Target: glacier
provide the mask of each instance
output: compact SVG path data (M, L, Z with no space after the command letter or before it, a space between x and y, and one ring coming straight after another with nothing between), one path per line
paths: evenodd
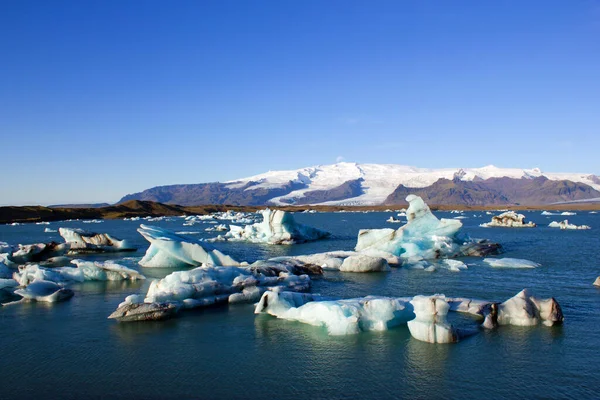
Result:
M141 224L137 231L151 243L144 256L139 262L140 266L147 267L176 268L193 267L201 265L232 266L240 266L239 262L215 249L209 245L165 229Z
M460 220L448 219L438 219L420 197L410 194L406 199L409 203L409 207L406 212L408 222L396 230L392 229L360 229L355 250L359 252L372 251L374 250L391 254L405 259L410 258L433 259L446 257L471 256L478 256L497 253L501 245L493 243L460 238L458 234L462 226Z
M490 222L481 224L480 227L496 227L519 228L529 228L536 227L536 224L532 222L525 223L525 215L517 213L513 211L507 211L497 216L493 216Z
M107 252L135 251L137 249L125 240L121 240L106 233L97 233L86 231L82 229L67 228L59 227L59 233L70 246L69 253L73 254L84 253Z
M247 241L255 243L280 244L286 245L318 240L329 236L329 233L312 227L297 223L291 213L281 210L274 210L266 209L262 211L263 221L250 225L246 225L243 227L235 225L230 225L230 230L223 238L230 240Z

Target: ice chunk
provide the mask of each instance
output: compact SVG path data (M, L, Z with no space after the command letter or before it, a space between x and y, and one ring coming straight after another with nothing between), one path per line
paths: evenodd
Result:
M574 212L564 211L566 212L563 212L559 215L566 216L572 216L577 214Z
M353 255L345 259L339 269L342 272L383 272L390 271L390 267L388 263L384 258L378 257L374 257L366 255Z
M459 338L456 330L447 320L447 316L450 306L444 296L436 295L432 296L416 296L411 300L416 318L407 322L411 335L416 339L431 343L453 343L458 342Z
M529 260L524 259L512 258L486 258L482 261L493 267L500 268L508 268L527 269L536 268L542 265Z
M431 212L429 208L420 197L410 195L406 198L410 205L407 211L408 222L397 230L391 229L360 229L355 250L361 252L368 251L373 249L389 253L404 258L418 257L424 259L431 259L461 255L461 247L467 244L456 236L462 226L461 221L450 219L438 219Z
M343 335L354 334L364 331L382 331L406 322L414 318L412 306L407 299L401 299L371 296L356 299L323 301L313 301L315 297L295 297L280 293L265 292L255 309L256 313L265 312L282 319L297 321L312 325L325 327L330 335Z
M497 216L493 216L490 222L481 224L480 227L500 227L523 228L527 228L536 227L536 224L532 222L525 223L525 215L517 213L513 211L509 211L501 214Z
M14 273L13 277L22 286L26 286L36 280L43 280L58 283L93 281L103 281L132 280L145 279L145 277L137 271L109 261L103 262L94 262L78 260L71 261L77 267L69 267L47 268L32 264L19 267L19 271Z
M9 250L9 253L4 256L4 263L10 267L33 262L40 262L48 259L54 257L62 256L66 254L70 247L68 243L59 244L55 242L48 243L42 243L25 245L19 244L18 246L18 250Z
M500 304L493 304L490 312L486 317L483 327L490 328L500 325L533 326L542 322L548 326L555 325L563 323L564 317L560 306L557 301L553 298L543 300L532 297L525 288L522 291L510 299Z
M571 224L565 219L564 221L556 222L558 221L553 221L547 226L554 228L559 228L562 230L586 230L591 229L591 227L587 225L579 225Z
M44 231L46 233L56 233L57 231L57 230L49 228L45 228Z
M43 302L56 302L66 300L72 297L74 294L72 290L64 288L61 286L54 282L42 280L35 280L27 286L27 287L15 290L14 293L21 296L25 300Z
M161 228L148 226L142 224L138 230L139 233L150 242L150 246L139 264L144 267L178 268L203 265L232 266L238 266L239 262L206 244L202 244L198 241Z
M115 319L121 322L139 321L158 320L162 320L170 318L176 314L179 308L174 304L170 303L141 303L125 303L120 305L114 312L109 315L108 319Z
M317 266L325 270L338 270L344 272L374 272L389 271L389 264L386 257L382 257L374 251L374 255L360 253L349 251L336 251L306 255L277 257L268 260L274 262L287 262L294 261L306 267ZM387 254L394 261L398 262L394 256Z
M64 238L66 242L70 244L70 253L82 253L105 252L135 251L137 249L134 247L125 240L121 240L106 233L98 233L90 232L80 229L64 228L60 227L59 230L59 234Z
M230 230L224 237L229 240L233 240L248 241L256 243L281 244L288 244L301 243L318 240L329 236L329 233L318 229L297 223L294 219L292 214L281 210L273 210L267 209L262 211L263 221L250 225L242 226L230 225Z
M598 276L593 284L594 285L600 287L600 275L599 278Z

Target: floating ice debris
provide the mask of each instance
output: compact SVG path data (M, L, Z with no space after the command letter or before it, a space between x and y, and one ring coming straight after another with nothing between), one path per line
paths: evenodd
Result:
M163 320L173 317L179 309L176 304L168 303L145 303L127 302L126 298L126 302L122 303L113 313L109 315L108 319L115 319L120 322L142 321L157 320Z
M566 216L572 216L577 214L574 212L564 211L566 212L563 212L559 215Z
M390 216L386 221L386 222L395 223L400 223L403 221L400 219L398 219L393 216Z
M412 337L418 340L431 343L456 343L460 339L457 331L447 320L447 316L450 306L444 296L436 295L434 296L415 296L410 302L413 306L415 318L407 322L408 327Z
M483 326L486 328L493 328L499 325L532 326L541 323L547 326L562 324L564 319L561 307L554 298L546 299L537 299L531 296L525 288L512 298L500 304L495 303L491 305L489 314L485 315L485 320Z
M518 214L513 211L508 211L496 216L492 216L491 222L481 224L480 227L497 227L520 228L529 228L536 227L536 224L532 222L524 223L525 217L523 214Z
M313 265L326 270L338 270L344 272L384 272L390 270L389 263L397 264L401 261L396 257L388 253L371 252L371 254L361 253L349 251L335 251L306 255L277 257L267 260L273 262L284 262L293 261L298 262L305 266L309 266Z
M438 219L431 212L429 208L419 196L409 195L406 199L410 204L407 214L407 223L396 230L392 229L360 229L355 250L361 252L375 250L392 254L399 257L406 258L416 257L422 259L430 259L468 255L477 256L497 253L500 245L485 241L465 240L458 238L458 233L462 226L460 221L452 219Z
M559 215L558 213L554 213L547 211L542 211L541 215L549 216L554 215Z
M45 228L44 231L46 233L55 233L58 231L50 228Z
M69 243L63 243L61 244L54 242L42 243L25 245L19 244L17 249L13 248L5 249L4 250L8 250L8 253L4 255L4 262L7 266L12 267L28 263L45 261L53 257L57 257L65 255L70 248Z
M564 221L556 222L558 221L553 221L547 226L554 228L559 228L562 230L586 230L591 229L591 227L587 225L579 225L571 224L565 219Z
M51 223L49 222L44 221L40 222L36 222L36 225L48 225Z
M179 232L174 232L178 235L196 235L202 233L198 231L177 231Z
M152 282L142 303L172 304L185 309L206 306L221 303L249 303L258 301L263 292L270 290L307 291L310 287L310 277L306 275L292 275L285 266L278 269L270 267L260 267L250 268L205 266L186 271L180 271L174 272L160 280L156 280ZM113 315L118 315L131 308L129 304L142 302L141 296L127 298L125 302L120 304L117 310Z
M61 286L54 282L42 280L35 280L26 287L15 290L14 293L24 298L23 300L43 302L48 302L52 303L70 299L75 294L72 290L64 288Z
M524 259L512 258L486 258L482 261L493 267L500 268L528 269L536 268L541 266L541 264L528 260Z
M150 242L150 246L147 250L143 258L139 261L140 266L147 267L178 268L203 265L230 266L238 266L239 262L206 244L185 236L180 235L165 229L141 224L138 231L144 238Z
M94 281L106 281L133 280L145 279L145 276L134 270L109 261L103 262L94 262L78 260L71 261L77 267L67 267L47 268L32 264L19 267L18 272L13 273L13 277L22 286L26 286L35 280L42 280L59 283Z
M247 241L257 243L280 244L292 244L318 240L329 236L329 233L318 229L297 223L292 214L281 210L273 210L267 209L262 211L263 221L252 225L247 225L244 227L234 225L230 225L230 231L225 235L225 239L232 240Z
M89 224L95 223L96 224L105 222L102 220L94 219L92 220L83 220L80 222L84 223Z
M600 275L599 278L598 276L593 284L594 285L600 287Z
M81 253L110 252L133 251L137 249L125 240L121 240L106 233L99 233L89 232L81 229L63 228L59 228L59 234L64 238L66 242L70 244L70 253L76 254Z
M209 232L214 231L227 231L228 229L226 225L224 224L220 224L213 227L206 228L205 231Z
M263 294L255 309L255 313L267 313L278 318L301 322L312 325L325 327L330 335L343 335L356 334L362 331L383 331L397 325L406 323L414 317L413 308L408 299L402 299L373 296L361 298L341 300L312 301L320 299L312 295L298 296L292 294L267 291Z

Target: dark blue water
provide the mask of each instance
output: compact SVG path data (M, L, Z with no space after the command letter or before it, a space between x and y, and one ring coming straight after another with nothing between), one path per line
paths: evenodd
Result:
M391 273L359 274L327 272L323 278L314 280L312 292L346 298L369 295L404 296L440 293L448 295L502 301L528 287L536 297L555 297L563 308L566 323L561 327L503 327L494 331L483 331L457 344L430 344L414 340L405 325L388 331L340 337L328 336L324 329L262 315L254 316L252 305L234 305L186 312L170 321L120 324L106 318L128 294L145 292L149 282L88 282L71 286L76 294L70 301L51 305L32 303L0 308L1 367L0 378L0 398L196 398L217 399L244 398L311 399L464 398L598 398L600 377L600 289L591 285L600 272L600 215L584 212L574 216L543 216L538 212L524 213L540 226L533 229L481 228L477 225L490 219L489 215L467 212L463 230L472 236L502 242L505 257L525 258L543 264L535 270L493 269L475 258L465 259L470 269L459 273L442 270L433 273L415 270L393 269ZM331 240L293 246L279 247L232 243L215 243L216 247L238 259L250 261L285 254L301 254L353 248L359 228L399 227L384 221L393 213L326 213L322 214L296 214L297 221L333 232ZM106 221L100 224L65 222L40 225L0 226L0 240L13 244L61 240L57 233L43 233L45 227L69 226L110 233L133 241L141 248L140 252L109 256L125 265L135 266L148 244L135 230L140 222ZM550 221L568 218L571 223L592 225L590 231L565 231L545 227ZM202 231L210 225L182 226L182 219L153 223L177 231ZM148 276L161 277L172 271L140 268ZM203 233L194 237L212 237L215 233ZM441 217L453 217L457 214L437 213ZM101 260L108 256L86 257Z

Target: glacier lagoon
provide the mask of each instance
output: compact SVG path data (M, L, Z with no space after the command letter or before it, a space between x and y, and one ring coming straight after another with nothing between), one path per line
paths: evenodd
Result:
M323 277L313 279L311 292L338 298L351 298L372 295L399 297L440 293L449 296L504 301L525 288L539 298L556 297L566 318L563 326L503 327L493 331L483 331L454 345L425 343L412 338L406 324L384 332L368 332L347 336L328 336L326 329L255 314L252 303L191 310L173 320L120 324L106 318L127 295L145 293L151 281L86 282L69 285L76 295L69 301L55 304L25 303L0 308L3 351L0 397L59 397L73 398L109 396L117 398L256 398L268 396L278 398L452 398L559 397L597 398L597 383L600 379L600 332L600 289L592 285L600 271L600 215L581 212L569 218L570 222L592 226L590 231L564 231L547 227L552 220L538 212L523 213L539 226L530 230L478 227L491 217L481 212L447 213L435 211L437 217L452 218L462 215L463 231L475 238L486 238L503 244L503 257L528 259L542 265L534 269L491 268L480 258L461 258L469 268L458 273L442 269L435 272L394 268L389 272L362 274L326 271ZM212 243L216 248L238 260L252 261L274 257L354 249L359 229L395 227L385 221L395 213L295 213L298 222L331 232L330 239L290 246L278 246L236 242ZM138 270L149 278L162 278L174 270L158 268L141 268L138 264L149 244L136 231L141 221L108 220L92 226L81 221L53 222L49 225L0 226L0 241L12 244L62 241L58 233L44 231L61 227L91 229L125 239L139 250L134 253L84 255L76 258L94 261L111 260ZM150 223L174 231L198 232L189 236L196 238L214 238L217 233L204 231L208 224L183 225L183 218L171 218ZM455 317L457 324L476 324L463 317Z

